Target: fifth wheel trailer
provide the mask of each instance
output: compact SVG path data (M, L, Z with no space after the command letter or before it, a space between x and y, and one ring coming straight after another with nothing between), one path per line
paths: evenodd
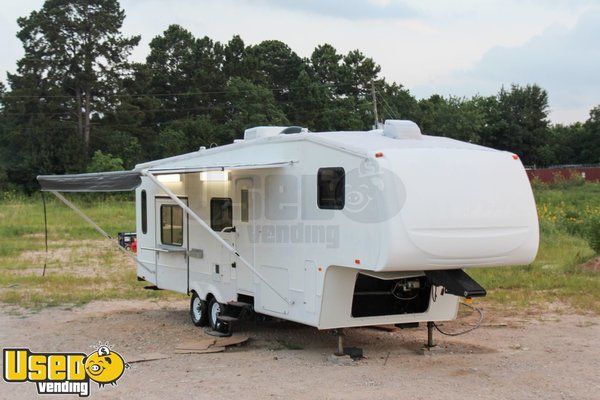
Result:
M382 129L352 132L312 132L296 127L256 127L245 131L243 141L137 165L135 169L127 172L38 177L43 189L55 192L68 191L136 190L137 276L161 288L191 295L190 314L195 325L210 324L214 330L223 330L243 306L255 312L324 329L451 320L456 317L460 298L485 295L485 291L462 271L472 268L528 264L536 257L539 239L538 221L533 194L521 161L514 154L447 138L422 135L417 125L409 121L387 120Z

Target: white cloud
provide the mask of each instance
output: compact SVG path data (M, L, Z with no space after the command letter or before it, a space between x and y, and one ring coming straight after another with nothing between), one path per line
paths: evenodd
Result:
M592 9L582 16L572 28L555 25L520 46L497 46L486 52L480 60L470 68L438 78L438 84L417 87L417 93L423 95L440 91L446 94L467 95L478 93L486 95L495 93L501 85L536 83L548 91L551 105L552 119L558 122L567 122L586 119L590 108L600 103L600 48L597 43L600 33L600 9Z
M241 0L246 3L254 5L265 5L295 11L300 11L306 13L353 20L369 19L370 20L413 17L417 14L414 9L400 1L382 0L301 0Z

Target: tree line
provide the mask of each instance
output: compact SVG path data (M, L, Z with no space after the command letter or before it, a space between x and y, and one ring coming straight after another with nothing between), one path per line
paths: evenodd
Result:
M600 105L591 110L587 122L553 126L548 119L548 94L536 84L499 89L497 95L466 98L435 96L418 100L402 85L382 78L379 64L356 49L343 55L329 44L318 45L309 57L301 57L283 42L273 39L249 46L237 35L225 44L207 37L196 37L182 26L172 25L151 41L149 54L143 63L128 62L129 56L140 40L139 36L127 37L121 32L125 14L117 0L46 0L41 8L18 20L18 34L25 54L17 63L17 73L7 74L6 85L0 83L0 185L35 190L35 175L42 174L127 169L140 162L227 143L243 136L244 128L261 125L298 125L317 131L371 129L375 120L373 104L377 103L380 119L411 119L427 134L445 136L514 152L528 165L600 163Z

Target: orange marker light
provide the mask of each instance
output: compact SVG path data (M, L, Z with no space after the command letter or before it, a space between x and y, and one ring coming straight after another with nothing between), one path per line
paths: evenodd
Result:
M383 157L383 153L382 152L378 152L376 153L375 154L375 158L379 158Z
M514 160L518 160L519 158L520 157L516 154L513 154L512 156Z
M361 263L360 259L355 259L355 264L360 265L358 264L362 264Z

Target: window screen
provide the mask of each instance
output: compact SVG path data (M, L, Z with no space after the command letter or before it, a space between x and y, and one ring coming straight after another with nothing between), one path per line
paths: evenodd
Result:
M142 233L145 234L147 233L147 195L145 190L142 190L141 195L141 223Z
M166 245L183 246L183 210L178 205L161 205L161 243Z
M231 198L212 198L210 205L211 228L215 231L221 231L225 228L233 226L233 219L232 202Z
M248 222L249 220L249 193L247 189L242 189L241 192L241 221L244 222Z
M345 172L343 168L339 167L333 167L331 168L320 168L318 171L317 181L318 189L317 187L318 207L322 209L335 209L340 210L344 208L345 200Z

